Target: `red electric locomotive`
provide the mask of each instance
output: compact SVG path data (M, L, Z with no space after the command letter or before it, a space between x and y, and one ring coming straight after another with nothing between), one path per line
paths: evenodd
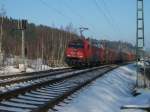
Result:
M93 65L100 63L100 59L99 61L100 57L99 59L100 55L98 45L88 39L76 39L78 40L74 40L70 41L66 50L66 61L68 65L73 66L82 66L80 65L84 66L82 65L86 66Z

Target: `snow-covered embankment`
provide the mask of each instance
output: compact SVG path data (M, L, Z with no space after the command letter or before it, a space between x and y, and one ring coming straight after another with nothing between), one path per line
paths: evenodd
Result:
M120 67L108 73L102 77L98 79L89 86L85 88L83 88L83 90L71 96L72 100L68 102L70 103L69 104L63 103L59 104L62 106L55 106L54 108L60 112L144 112L141 110L121 110L120 107L130 102L130 101L135 98L131 94L135 84L136 80L136 70L134 65L132 64L126 66Z

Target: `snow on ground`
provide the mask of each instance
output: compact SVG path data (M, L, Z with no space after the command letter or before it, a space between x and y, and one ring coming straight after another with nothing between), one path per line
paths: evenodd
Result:
M1 75L8 74L12 74L19 73L21 71L13 66L7 66L2 68L1 67L0 74Z
M35 72L35 70L31 68L26 68L26 72Z
M11 75L19 73L21 73L21 70L19 70L18 66L22 61L21 57L16 56L14 57L6 58L4 62L3 61L3 66L0 67L0 75ZM26 72L30 72L41 71L53 69L61 69L66 68L66 67L59 65L62 67L53 67L47 66L49 65L45 62L41 60L43 59L39 58L37 59L32 59L34 60L29 59L25 59L25 65L27 66L26 71ZM1 62L0 64L1 66Z
M146 109L149 108L150 110L150 89L146 88L145 89L141 88L143 89L137 89L137 92L141 94L135 97L130 99L124 106L124 107L137 108L142 108Z
M2 68L1 68L0 72L0 76L3 75L9 75L18 74L22 72L19 70L20 69L14 66L6 66ZM28 67L26 70L26 72L34 72L35 70L31 68Z
M3 75L11 75L21 73L21 70L18 68L14 66L6 66L0 69L0 76ZM36 68L32 68L28 67L26 68L26 72L30 72L41 71L55 69L62 69L67 67L51 67L47 65L40 65Z
M56 112L145 112L142 110L133 110L135 109L129 110L122 110L120 109L121 107L122 106L129 103L132 99L135 99L132 95L131 93L134 87L136 80L136 74L135 65L131 64L126 66L120 67L106 74L92 83L92 84L85 88L83 88L82 92L74 96L73 97L71 101L68 102L70 103L61 103L60 106L55 106L54 109L59 110Z

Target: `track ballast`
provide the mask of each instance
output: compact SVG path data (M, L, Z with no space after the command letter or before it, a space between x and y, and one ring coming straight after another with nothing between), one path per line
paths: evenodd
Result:
M19 112L41 112L46 111L51 108L64 99L68 96L70 95L84 86L88 84L92 81L101 76L105 73L117 67L116 65L110 65L108 66L96 67L88 69L80 70L76 70L72 72L69 72L63 73L59 75L55 75L47 77L42 78L41 82L38 78L38 80L37 82L24 87L17 88L0 94L0 101L1 99L0 106L0 111L9 111L14 112L12 111Z

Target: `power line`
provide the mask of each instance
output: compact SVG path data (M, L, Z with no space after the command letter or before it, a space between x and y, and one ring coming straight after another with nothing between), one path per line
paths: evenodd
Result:
M103 15L110 26L111 26L111 22L107 16L104 12L103 10L99 5L97 1L98 0L94 0L94 3L97 8L99 13ZM101 12L100 13L100 11L101 11Z
M63 17L69 20L72 20L71 17L63 13L59 10L53 7L48 4L46 4L48 3L43 0L39 0L42 4L48 8L53 10L58 14ZM67 2L64 3L67 8L71 11L72 11L72 13L78 17L79 17L80 20L85 23L86 22L84 21L88 21L86 20L85 19L83 16L78 13L67 4ZM96 34L94 30L91 30L95 28L94 27L91 23L90 25L88 22L85 24L87 24L93 28L89 30L91 33ZM103 13L104 17L106 18L108 23L112 26L110 20L109 19L105 13ZM96 0L97 7L99 7L100 8L97 3L97 2Z
M67 19L71 20L71 18L57 9L53 7L48 5L47 2L46 2L43 0L39 0L42 4L48 8L53 10L58 14Z
M57 9L53 7L52 7L45 2L44 0L40 0L41 3L48 8L53 10L60 15L67 19L72 20L70 17L71 16L68 16ZM86 21L82 19L84 18L79 14L75 12L77 11L74 11L65 1L65 6L67 6L67 8L71 10L76 16L77 14L77 18L78 16L82 22L84 22ZM90 31L95 34L96 34L92 29L88 30ZM94 28L92 25L88 25L91 26Z
M103 3L105 7L105 12L106 10L108 14L113 21L113 18L108 7L107 2L106 4L105 0L102 0Z
M82 16L76 12L76 11L72 9L68 3L64 0L63 2L64 4L69 10L70 11L76 15L81 19L79 20L82 20Z
M105 13L103 10L100 5L99 5L97 0L93 0L94 4L98 10L98 12L104 16L107 22L112 28L116 33L116 29L115 31L114 26L112 23L110 19Z
M83 23L87 22L85 23L92 27L93 28L88 31L90 31L95 34L97 34L93 31L95 30L91 30L95 28L94 27L92 24L88 23L86 19L81 15L75 11L71 6L70 8L70 5L64 0L63 2L64 4L69 10L70 11L75 15L78 17L79 17L80 21L84 22Z
M111 21L112 19L112 24L113 22L114 26L116 26L116 28L119 32L121 35L120 29L118 25L114 19L111 13L111 11L110 11L108 6L105 0L102 0L103 3L105 8L105 11L107 11L108 15L110 18Z

